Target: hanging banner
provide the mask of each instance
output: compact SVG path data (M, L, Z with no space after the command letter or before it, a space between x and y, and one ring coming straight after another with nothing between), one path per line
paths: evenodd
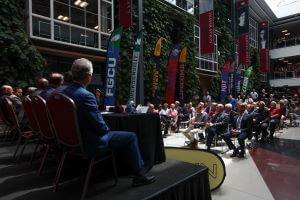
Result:
M122 32L122 27L117 27L113 32L110 37L107 50L106 67L106 74L105 81L106 79L105 94L106 96L104 100L104 104L108 106L114 106L115 100L116 80L116 74L119 63L119 58L120 44Z
M264 21L264 22L259 23L259 32L260 56L260 71L263 72L268 72L270 68L269 65L269 25L268 21Z
M229 79L228 77L227 95L233 95L233 91L234 77L234 73L232 72L227 73L230 75L228 75Z
M221 86L221 91L220 98L221 102L225 102L226 94L227 96L228 86L229 73L230 71L231 61L229 60L225 62L222 73Z
M214 52L214 5L212 0L199 0L200 18L200 50L201 54L215 53Z
M242 70L240 68L236 68L234 73L235 75L234 80L235 84L234 82L235 90L235 97L236 97L240 94L241 90L241 82Z
M249 7L248 0L241 0L237 2L238 12L237 16L238 36L238 46L239 60L239 64L244 64L246 65L250 63L249 41Z
M161 50L162 44L162 37L160 37L157 41L155 46L154 53L153 61L154 61L153 71L152 86L152 102L155 106L158 102L157 98L158 94L158 83L159 79L160 63Z
M244 94L245 92L245 95L248 89L248 85L250 76L252 75L253 67L251 66L252 67L248 67L248 68L245 72L244 77L242 90Z
M119 1L119 22L120 26L121 26L125 29L129 29L132 25L132 0L121 0L123 1Z
M180 44L175 44L172 49L169 56L168 65L168 81L166 91L166 95L165 93L166 98L166 102L169 104L174 103L175 90L176 80L176 76L178 64L178 60L180 49Z
M177 73L178 75L179 85L178 83L179 87L179 100L182 105L184 104L184 72L186 64L186 61L187 49L185 46L181 51L179 59L179 72Z
M132 59L132 65L131 76L130 93L130 100L134 102L136 102L136 89L137 79L139 64L139 60L141 48L141 44L143 33L143 31L140 31L135 42L134 47Z

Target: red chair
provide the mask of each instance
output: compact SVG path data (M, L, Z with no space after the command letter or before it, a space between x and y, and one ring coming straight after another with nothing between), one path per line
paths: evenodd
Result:
M33 110L36 116L36 118L40 128L40 137L39 141L36 146L33 154L31 160L31 164L33 160L37 150L40 145L46 145L46 149L44 153L38 174L40 175L44 166L46 159L47 159L50 148L56 148L55 139L55 134L54 134L49 115L45 100L42 97L38 96L33 96L31 102Z
M47 102L47 106L52 120L58 142L64 147L65 147L61 159L54 181L54 191L56 191L58 184L62 171L65 159L68 154L74 152L74 151L80 153L83 158L89 159L89 165L83 189L81 196L81 200L83 200L86 194L87 189L91 174L94 164L109 158L112 157L112 163L114 172L115 184L118 182L118 178L115 159L114 155L112 151L110 151L106 154L101 156L95 156L91 158L87 158L83 148L82 142L77 120L77 115L76 106L73 100L66 96L62 94L54 93L49 98Z
M31 139L36 136L32 130L28 131L22 131L20 127L20 125L14 110L12 103L9 99L5 98L4 103L8 111L9 117L12 122L12 126L15 130L19 136L15 151L13 157L13 159L15 159L23 138L25 139L25 141L23 147L19 156L17 160L19 160L22 156L25 148L30 139Z
M2 114L2 110L0 107L0 119L3 123L5 127L2 133L3 135L2 142L5 142L9 134L12 130L12 128L11 123L7 121L3 113Z

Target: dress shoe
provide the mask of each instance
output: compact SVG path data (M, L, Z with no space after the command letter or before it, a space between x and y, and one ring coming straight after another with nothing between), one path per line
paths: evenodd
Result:
M137 187L153 183L154 181L155 183L156 178L155 180L155 176L150 176L142 175L138 175L140 176L135 176L133 179L132 187L133 185L133 187Z
M238 158L244 158L245 156L245 151L243 150L239 152L241 153L238 154Z
M236 148L230 156L231 157L236 157L239 153L239 152Z

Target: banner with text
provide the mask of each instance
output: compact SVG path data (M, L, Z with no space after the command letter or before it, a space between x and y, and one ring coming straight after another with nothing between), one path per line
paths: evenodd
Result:
M237 27L238 33L238 46L239 60L239 64L244 64L246 65L250 63L249 41L249 7L248 0L239 0L237 4L238 10L237 19L237 23L238 29Z
M264 22L259 23L259 41L260 47L259 45L260 51L260 71L263 72L268 72L270 68L269 65L269 25L268 21L264 21Z
M215 53L214 52L214 5L212 0L199 0L200 18L200 50L201 54Z
M140 31L138 34L138 35L134 44L133 54L132 59L132 65L131 76L130 93L130 100L136 102L136 90L137 78L139 67L139 60L141 48L141 44L143 33L143 31Z
M229 74L231 65L231 61L229 60L225 62L222 73L221 86L221 90L220 99L223 103L224 102L227 95L228 87Z
M131 27L132 25L132 0L121 0L123 1L119 1L119 24L125 29L127 29Z
M108 106L114 106L115 100L116 80L117 69L119 64L119 58L120 44L122 32L122 27L117 27L113 32L110 37L107 50L106 66L105 89L105 94L106 96L104 100L104 104Z
M240 94L241 90L241 84L242 74L242 70L240 68L236 68L234 71L234 88L235 86L234 91L234 97L236 97Z
M181 51L179 58L179 63L177 73L176 93L175 96L176 100L179 99L181 105L185 104L184 103L184 83L185 79L184 74L185 73L186 61L187 49L185 46Z
M158 92L159 88L158 87L160 67L160 59L161 55L162 41L163 38L161 37L156 41L155 50L154 48L154 53L153 62L154 60L152 79L152 103L155 105L157 105L158 101L157 96L158 96Z
M242 90L244 94L246 94L248 89L248 85L250 76L251 76L253 71L253 67L251 65L245 72L244 77Z
M174 103L175 89L176 82L176 78L178 63L178 59L180 51L180 44L175 44L172 49L169 56L168 65L168 81L165 95L166 97L166 102L169 104Z

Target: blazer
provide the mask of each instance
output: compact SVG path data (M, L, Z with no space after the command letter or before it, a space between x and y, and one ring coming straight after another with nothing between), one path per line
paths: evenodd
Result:
M48 86L45 90L41 91L39 95L45 100L47 101L49 97L55 90L54 88L49 87Z
M241 134L244 133L246 133L248 135L252 134L252 116L248 114L245 113L242 118L241 121L241 126L240 128ZM239 115L236 115L234 118L234 120L231 126L232 129L237 129L237 122Z
M99 153L104 151L108 147L107 140L100 140L110 130L106 124L98 108L97 102L94 94L86 90L84 86L78 83L73 83L67 87L63 88L60 92L66 95L72 99L76 104L79 127L81 135L82 142L84 149L88 155L92 156Z
M258 109L254 112L256 112L256 115L252 117L255 119L256 119L257 122L255 123L259 123L263 121L267 118L269 118L269 111L265 108L263 109Z
M228 115L224 112L216 114L212 117L211 123L213 123L212 129L213 128L217 129L216 130L216 133L220 135L220 134L224 134L228 133L228 129L229 119Z

